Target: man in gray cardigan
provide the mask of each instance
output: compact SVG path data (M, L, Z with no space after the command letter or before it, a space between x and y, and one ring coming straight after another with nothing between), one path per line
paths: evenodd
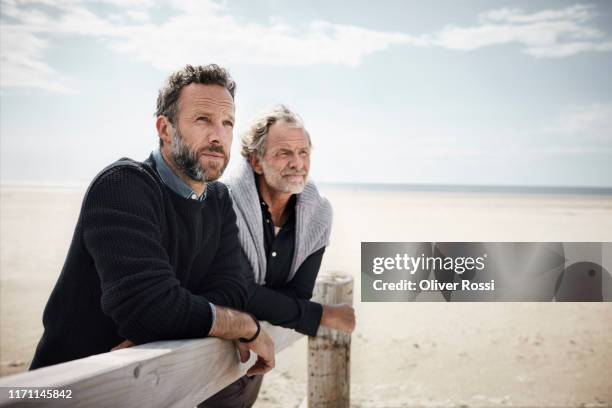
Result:
M348 305L321 305L310 300L325 249L329 242L332 220L332 210L328 201L320 195L314 183L307 180L310 164L311 140L300 117L282 105L278 106L254 119L242 139L242 161L236 171L221 180L229 186L237 219L240 240L244 254L245 271L249 289L246 310L260 319L312 336L316 335L319 325L351 333L355 325L354 309ZM263 378L259 376L243 377L203 403L203 407L250 407L255 401Z

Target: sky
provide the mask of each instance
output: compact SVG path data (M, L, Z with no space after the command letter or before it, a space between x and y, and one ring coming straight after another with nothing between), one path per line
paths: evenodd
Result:
M27 1L1 0L0 65L0 183L86 184L104 167L122 156L142 160L158 145L153 115L157 93L167 75L187 64L217 63L228 68L237 83L235 132L230 167L239 159L239 137L255 114L281 102L301 115L314 143L310 175L315 181L338 183L376 183L612 187L612 2L534 1L325 1L289 2L278 0L244 1L57 0Z

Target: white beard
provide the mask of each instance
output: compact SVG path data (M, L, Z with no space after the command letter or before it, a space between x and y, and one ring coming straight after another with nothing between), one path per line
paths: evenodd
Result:
M269 187L281 192L291 194L298 194L302 192L305 186L306 182L306 176L302 177L301 182L298 183L292 182L282 176L283 175L267 164L265 160L261 160L261 166L262 164L264 178Z

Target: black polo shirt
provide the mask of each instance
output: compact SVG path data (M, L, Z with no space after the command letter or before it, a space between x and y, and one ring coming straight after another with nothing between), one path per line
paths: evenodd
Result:
M264 244L267 262L266 283L262 286L255 283L253 273L250 267L247 268L247 278L249 290L249 299L247 303L247 311L255 315L258 319L268 321L273 324L294 329L299 332L311 336L316 334L321 319L322 305L310 301L314 285L322 260L325 247L313 253L302 263L291 281L287 282L295 250L295 213L296 195L292 195L287 205L288 214L285 222L276 236L271 215L264 200L259 196L263 222L264 238ZM243 253L245 265L250 265Z

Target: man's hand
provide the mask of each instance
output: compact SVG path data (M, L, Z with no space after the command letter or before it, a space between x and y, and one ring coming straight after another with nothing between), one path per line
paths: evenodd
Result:
M339 305L323 305L323 311L320 324L331 329L337 330L350 333L355 329L355 315L354 310L349 304L341 304Z
M251 342L246 343L236 342L240 355L241 362L247 362L250 356L250 351L253 351L257 355L257 359L254 365L248 369L246 374L249 376L264 374L271 370L275 365L274 344L272 340L265 331L261 330L257 338Z
M134 343L129 340L124 340L124 341L111 349L111 351L114 351L119 350L124 348L128 348L134 346Z
M254 337L258 329L258 325L251 315L243 313L230 309L219 306L216 306L217 318L209 333L209 336L223 338L221 339L235 340L239 338L250 338ZM240 355L240 359L243 363L249 360L250 354L250 350L257 354L257 359L254 365L250 367L246 374L252 376L265 373L271 370L275 366L274 345L273 341L265 331L261 330L256 339L248 343L236 342ZM130 340L126 340L111 349L113 351L134 346Z
M251 339L257 332L258 328L258 324L251 315L217 305L216 308L216 318L208 336L232 340L236 340L240 338ZM246 372L249 376L266 373L272 369L275 365L274 352L274 345L272 340L267 333L261 330L255 340L247 343L243 343L237 342L237 346L240 353L240 358L242 362L246 362L250 355L249 351L255 352L258 357L256 363Z

